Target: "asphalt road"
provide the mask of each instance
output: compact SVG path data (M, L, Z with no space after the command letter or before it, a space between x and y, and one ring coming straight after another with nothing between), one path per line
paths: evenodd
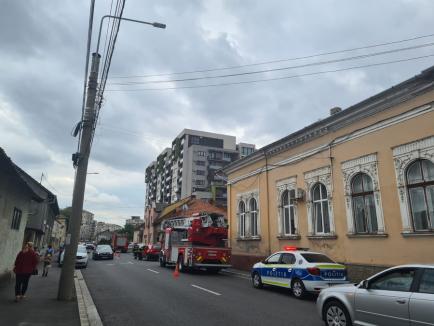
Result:
M173 278L173 269L159 267L158 262L137 261L133 259L132 254L121 254L121 258L116 258L112 261L97 261L89 260L88 268L81 270L105 326L156 325L180 326L185 325L235 325L239 326L248 325L295 325L305 326L322 324L316 312L315 298L300 300L293 298L288 289L266 288L259 290L253 288L249 279L224 273L214 275L203 272L196 272L192 274L182 274L177 278Z

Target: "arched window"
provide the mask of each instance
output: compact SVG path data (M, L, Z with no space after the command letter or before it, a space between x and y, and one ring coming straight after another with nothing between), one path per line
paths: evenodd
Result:
M324 184L318 183L313 186L312 190L313 206L313 212L314 222L315 234L325 234L330 233L330 221L329 216L328 205L327 190Z
M351 191L353 210L353 215L356 233L377 233L378 229L377 217L375 203L372 179L367 173L359 173L353 177L351 185Z
M419 159L408 166L406 173L406 180L409 196L411 215L412 213L413 226L415 231L430 231L434 229L434 163L426 159Z
M253 236L257 236L258 234L258 215L257 202L255 198L251 198L249 203L250 207L250 226L251 230L250 235Z
M296 234L295 221L294 201L295 197L295 190L286 190L282 193L281 202L282 215L283 231L284 235L292 235Z
M242 200L239 204L239 236L241 237L245 237L246 235L246 206L244 202Z

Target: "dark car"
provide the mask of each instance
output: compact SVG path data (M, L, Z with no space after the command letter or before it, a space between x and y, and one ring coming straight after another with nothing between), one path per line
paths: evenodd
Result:
M144 247L142 253L143 259L148 260L158 260L159 255L161 250L161 245L160 243L156 243L154 244L149 244Z
M86 250L89 252L95 250L95 246L92 244L86 244Z
M113 251L110 245L98 245L92 255L93 260L104 259L109 259L113 260L114 255L113 252Z

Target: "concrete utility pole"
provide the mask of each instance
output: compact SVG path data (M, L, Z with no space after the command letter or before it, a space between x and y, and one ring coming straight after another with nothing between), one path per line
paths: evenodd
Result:
M69 226L69 242L67 237L62 270L59 284L58 295L58 300L72 300L74 297L74 274L76 255L80 230L87 172L95 114L96 112L95 103L97 91L97 85L100 56L98 53L93 53L92 58L91 71L89 77L86 105L82 123L82 135L80 143L80 149L77 160L77 167L73 192L72 211Z
M109 15L106 15L101 18L96 51L97 52L92 54L92 62L87 91L86 106L84 112L82 123L82 132L80 142L79 151L73 159L77 167L74 186L72 204L72 209L69 227L69 233L67 236L62 270L59 283L58 296L58 300L72 300L74 297L74 275L75 263L81 223L87 172L89 158L94 124L96 117L96 100L98 75L100 58L99 49L102 26L104 19L109 18L133 22L150 25L157 28L166 28L165 24L155 22L153 23ZM93 5L94 1L92 1L91 13L93 11Z

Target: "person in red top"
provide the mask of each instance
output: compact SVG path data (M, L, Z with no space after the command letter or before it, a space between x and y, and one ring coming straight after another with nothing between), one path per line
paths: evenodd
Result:
M14 266L14 271L16 275L15 295L16 297L15 301L17 302L24 297L29 283L29 279L36 267L39 261L39 257L38 256L33 249L33 243L29 242L25 244L25 245L22 251L19 252L16 258Z

